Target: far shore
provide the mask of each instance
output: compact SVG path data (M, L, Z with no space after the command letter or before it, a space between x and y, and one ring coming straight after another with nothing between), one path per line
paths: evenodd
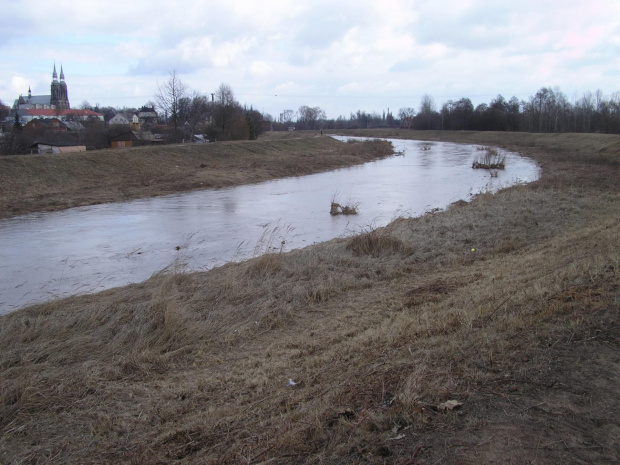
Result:
M203 189L227 187L253 183L290 176L300 176L350 166L392 155L390 143L376 141L354 146L308 131L300 131L293 133L268 133L256 141L244 141L141 147L60 154L13 155L0 157L0 219L35 212L64 210L72 207L130 200Z

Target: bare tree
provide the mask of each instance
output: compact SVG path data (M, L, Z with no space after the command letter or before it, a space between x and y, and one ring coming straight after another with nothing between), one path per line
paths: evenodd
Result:
M249 132L249 140L256 140L259 135L263 133L263 124L264 118L262 114L258 111L251 108L247 111L245 116Z
M279 122L284 124L288 124L292 123L294 116L294 111L290 109L288 109L283 111L280 115L280 120Z
M187 91L185 86L181 80L177 75L174 69L170 74L169 78L165 83L161 84L158 83L158 91L154 97L160 110L164 112L171 119L173 126L175 139L179 138L179 125L183 123L179 119L180 113L180 105L181 99L187 97Z
M247 137L241 132L247 132L245 121L241 107L238 102L235 101L234 94L231 88L228 84L222 83L215 92L215 103L213 115L215 127L217 131L217 137L225 140L242 139Z
M297 121L303 128L308 129L317 129L317 123L322 120L326 118L325 112L319 107L309 107L304 105L299 107L298 113L298 117Z
M221 83L215 93L215 102L223 106L235 104L234 94L232 89L229 85L225 83Z
M594 95L589 91L584 93L582 98L577 102L576 106L578 106L581 112L582 116L582 128L583 132L590 132L591 128L591 118L595 110Z
M197 126L199 122L205 120L209 111L209 103L206 97L194 91L190 96L180 99L179 106L179 117L182 122L187 122L189 126L190 137L194 135Z
M419 113L422 114L428 114L432 113L436 111L435 104L433 97L429 94L424 94L421 99Z
M439 116L436 110L435 104L434 100L432 96L428 94L424 94L421 99L420 108L416 119L418 122L418 129L434 129L433 124L435 119Z
M0 99L0 133L2 132L4 128L9 126L9 122L8 121L4 122L6 121L10 113L10 107L6 106Z
M405 127L410 130L413 125L414 117L416 113L414 108L410 107L404 107L399 109L398 116L401 121L401 127Z

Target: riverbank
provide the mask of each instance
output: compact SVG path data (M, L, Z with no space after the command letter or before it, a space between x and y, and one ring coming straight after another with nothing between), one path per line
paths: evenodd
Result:
M277 253L199 273L161 275L140 284L23 309L0 318L0 462L134 463L492 463L612 463L620 460L617 438L620 427L620 326L617 322L620 296L619 174L620 138L616 136L410 132L415 138L497 145L528 154L543 167L541 180L455 204L446 211L396 220L385 228L282 254Z
M299 176L351 166L391 155L392 149L390 143L375 141L365 143L345 144L330 137L316 137L314 133L298 133L294 138L284 133L269 135L258 141L231 142L143 147L52 155L42 154L0 157L0 218L41 211L54 211L79 206L122 201L201 189L226 187L253 183L290 176Z

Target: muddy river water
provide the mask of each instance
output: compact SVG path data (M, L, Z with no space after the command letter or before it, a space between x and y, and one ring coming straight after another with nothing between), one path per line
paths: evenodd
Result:
M417 216L484 191L496 189L520 182L529 182L539 177L539 169L533 161L507 152L506 169L493 178L487 170L473 170L470 165L478 153L475 146L446 143L392 140L394 146L402 155L349 168L307 176L288 178L256 184L117 203L75 208L59 212L26 215L0 221L0 314L28 305L70 295L90 293L147 279L155 273L169 266L190 270L205 270L233 260L241 260L273 248L285 251L352 234L370 226L382 226L398 216ZM335 196L341 204L358 203L359 214L354 216L330 216L330 203Z

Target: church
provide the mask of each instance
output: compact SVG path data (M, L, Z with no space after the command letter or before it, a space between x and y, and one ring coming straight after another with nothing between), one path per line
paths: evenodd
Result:
M62 65L60 72L60 81L58 77L55 64L54 64L51 87L51 95L32 95L30 87L27 97L21 96L16 100L13 106L13 110L47 109L65 110L70 108L67 86Z
M7 120L19 122L24 125L35 119L46 119L55 118L62 122L73 121L85 121L93 119L104 121L104 115L100 113L89 110L74 110L70 108L67 86L62 64L59 77L54 63L50 95L33 95L29 87L27 98L21 95L15 101Z

